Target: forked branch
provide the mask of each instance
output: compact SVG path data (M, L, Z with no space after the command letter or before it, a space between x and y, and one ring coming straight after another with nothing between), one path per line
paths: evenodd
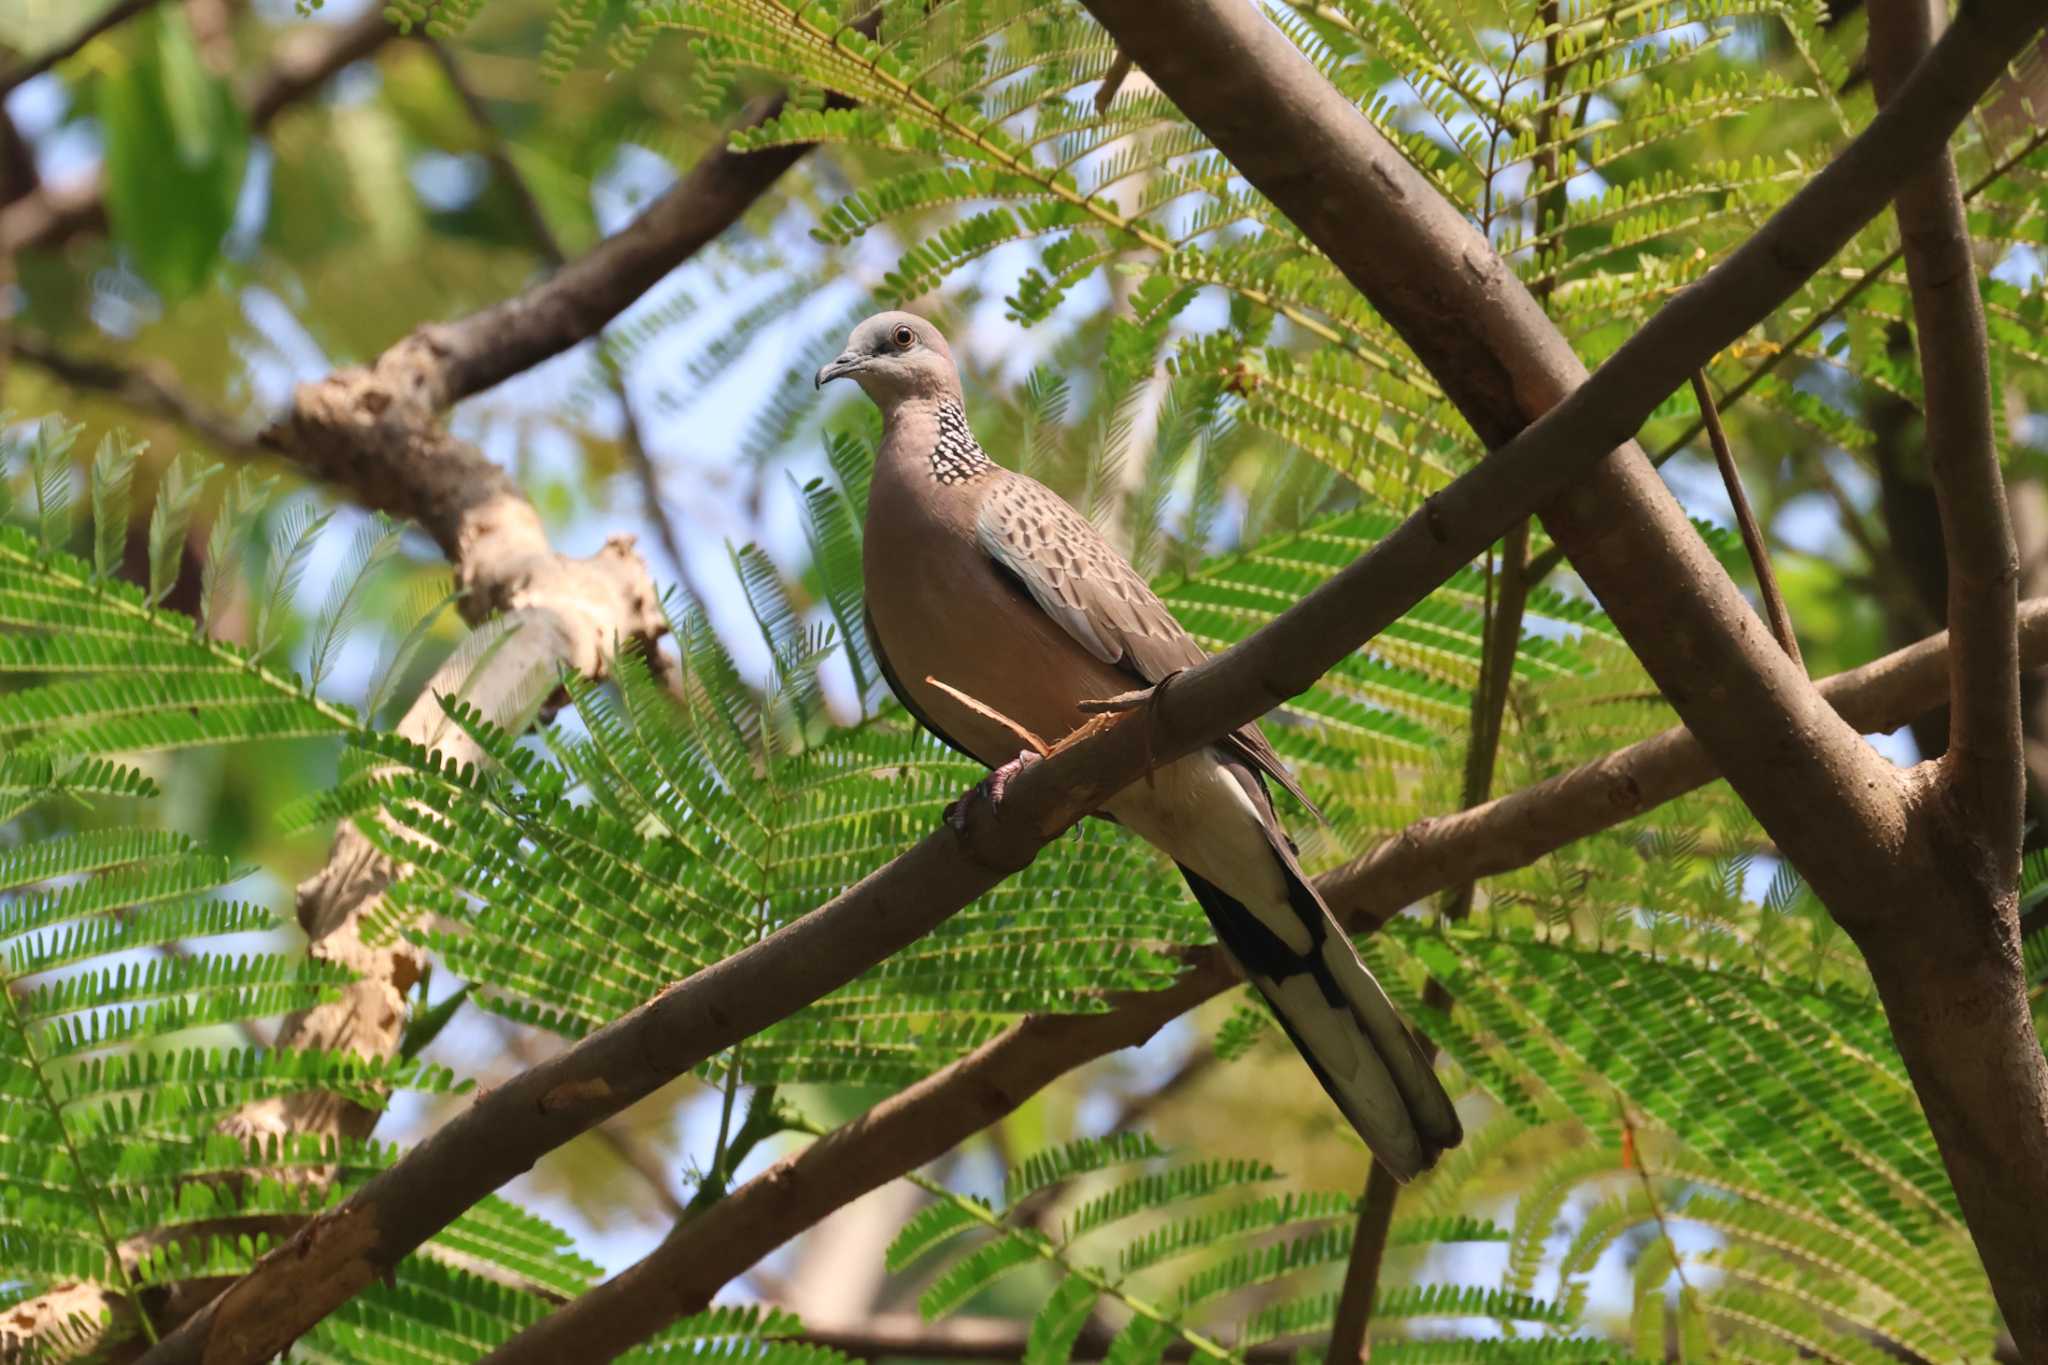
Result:
M491 1365L544 1365L570 1344L597 1360L652 1336L676 1318L702 1310L717 1292L779 1246L853 1200L938 1157L1020 1106L1062 1074L1123 1048L1140 1046L1176 1017L1237 984L1239 979L1219 949L1192 953L1183 976L1167 989L1114 996L1102 1013L1029 1016L968 1056L899 1093L748 1182L694 1220L678 1224L659 1247L636 1265L556 1312L491 1356ZM1459 814L1422 820L1360 859L1317 878L1317 888L1351 932L1370 933L1409 904L1470 877L1508 871L1695 789L1717 776L1702 747L1682 728L1674 728L1578 769ZM1940 702L1946 682L1945 636L1937 636L1818 684L1830 703L1858 732L1896 729ZM2028 602L2022 614L2023 657L2030 668L2048 663L2048 598Z
M689 1067L795 1011L931 928L1031 858L1043 843L1138 777L1148 761L1168 761L1292 698L1536 508L1552 502L1629 435L1653 406L1710 355L1763 317L1878 210L1916 156L1932 154L2035 26L2020 0L1984 0L1973 28L1959 27L1895 102L1829 167L1779 211L1758 237L1672 303L1581 388L1431 500L1430 507L1244 643L1182 676L1162 703L1022 772L999 815L959 837L938 831L826 907L694 978L486 1097L282 1248L146 1357L152 1365L179 1360L253 1364L273 1354L471 1204L549 1150ZM1155 72L1143 49L1132 44L1133 56Z
M1542 413L1538 428L1583 403L1616 419L1598 430L1613 458L1542 512L1545 524L1663 691L1768 832L1864 951L2004 1313L2022 1350L2048 1358L2048 1227L2017 1212L2048 1205L2048 1069L2034 1034L1998 855L1970 851L1970 824L1921 799L1919 777L1903 777L1828 711L1805 676L1771 640L1630 438L1656 403L1783 301L1845 244L1844 226L1868 220L1945 150L1949 135L2048 18L2035 0L1978 0L1968 4L1865 131L1698 284L1672 297L1591 378L1525 287L1455 205L1448 203L1250 0L1187 0L1168 9L1138 0L1085 0L1114 38L1248 180L1286 214L1395 327L1482 438L1497 445ZM1976 864L1965 879L1952 875L1957 859Z
M2018 558L1997 451L1986 328L1967 218L1952 157L1945 152L1900 188L1895 206L1911 293L1924 396L1927 459L1940 515L1947 568L1947 624L1951 633L1951 738L1941 777L1963 820L1978 828L1995 864L1981 871L1998 888L2016 888L2024 783L2015 628ZM1933 44L1938 19L1930 0L1873 0L1869 7L1871 76L1880 102L1888 102Z

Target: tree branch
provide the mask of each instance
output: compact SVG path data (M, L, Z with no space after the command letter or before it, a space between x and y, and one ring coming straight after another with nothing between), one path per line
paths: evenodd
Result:
M1239 982L1224 953L1213 947L1193 952L1184 975L1167 989L1112 995L1106 1012L1029 1016L967 1056L899 1093L757 1176L691 1221L679 1224L649 1257L545 1319L489 1358L493 1365L542 1365L572 1346L583 1360L603 1359L653 1334L675 1318L702 1310L722 1287L785 1242L849 1202L933 1160L1008 1114L1067 1071L1123 1048L1141 1046L1170 1021ZM1714 779L1712 761L1683 728L1675 728L1574 771L1457 815L1423 820L1361 859L1317 878L1318 890L1350 931L1370 932L1407 905L1467 877L1509 871ZM1859 731L1897 728L1943 698L1946 637L1937 636L1819 684L1832 705ZM2030 668L2048 664L2048 599L2038 599L2022 612L2024 656Z
M1953 158L1945 153L1900 188L1895 205L1911 293L1924 392L1925 444L1940 517L1947 570L1947 624L1951 633L1951 743L1943 761L1942 784L1961 822L1979 830L1987 861L1970 873L2004 894L2016 887L2024 788L2015 623L2019 564L1998 457L1986 332L1972 244ZM1928 0L1871 0L1869 51L1872 83L1881 104L1896 98L1897 89L1933 45L1939 18Z
M1480 680L1472 698L1460 809L1468 810L1484 803L1491 794L1527 600L1529 523L1518 523L1504 542L1499 573L1489 577L1489 608L1485 624ZM1368 1335L1388 1237L1401 1186L1384 1166L1375 1161L1369 1167L1354 1229L1354 1238L1324 1358L1328 1365L1353 1365L1369 1357ZM1445 891L1440 910L1441 921L1460 922L1469 915L1477 892L1477 879L1469 877ZM1442 1012L1453 1003L1449 989L1433 976L1424 987L1424 1004ZM1433 1062L1436 1050L1433 1044L1425 1044Z
M803 1334L794 1340L836 1351L857 1360L933 1359L951 1361L1019 1361L1027 1355L1029 1327L1006 1319L956 1316L930 1323L913 1313L883 1313L845 1324L806 1322ZM1106 1359L1115 1334L1091 1322L1074 1341L1066 1357L1070 1361L1098 1361ZM1241 1350L1248 1365L1277 1365L1294 1360L1300 1345L1286 1342L1263 1342ZM1191 1358L1192 1346L1183 1339L1169 1344L1160 1358L1177 1361Z
M397 32L374 6L363 17L302 42L285 42L274 65L249 85L243 102L252 128L260 132L289 106L316 92L340 69L369 55ZM76 234L105 225L104 177L98 172L63 186L41 186L0 210L0 249L10 253L55 246Z
M317 93L341 70L376 53L385 43L401 35L398 29L384 14L383 6L371 6L358 18L337 27L306 28L288 35L281 41L274 62L245 88L244 102L252 129L265 130L283 111Z
M1790 615L1771 561L1767 543L1748 500L1704 370L1695 371L1691 378L1692 388L1723 484L1736 518L1738 528L1753 569L1774 637L1801 673L1806 669Z
M1367 1343L1388 1237L1401 1185L1376 1161L1369 1168L1354 1227L1354 1241L1346 1266L1330 1336L1323 1357L1327 1365L1356 1365L1371 1358Z
M1166 9L1137 0L1085 0L1119 45L1395 327L1485 441L1497 445L1545 410L1539 426L1583 403L1616 419L1596 429L1613 457L1543 512L1545 523L1659 685L1763 825L1866 955L1996 1293L2022 1351L2048 1357L2048 1225L2019 1211L2048 1206L2048 1068L2031 1025L2012 909L1988 875L1953 876L1957 859L1989 872L1997 863L1922 795L1924 775L1901 776L1828 711L1805 677L1772 642L1630 437L1656 402L1782 302L1846 243L1845 223L1866 220L1945 149L1948 136L2042 24L2043 10L2029 0L1980 0L1968 5L1873 122L1751 238L1647 321L1591 379L1525 287L1460 212L1446 201L1248 0L1194 0ZM1625 374L1643 386L1632 394L1606 381Z
M40 369L74 389L103 393L133 407L169 419L196 434L221 452L256 458L267 453L257 439L226 414L216 411L186 391L168 366L153 361L134 366L106 358L82 356L63 350L46 337L17 329L9 330L7 344L12 357Z
M1930 159L2038 24L2039 13L2021 0L1994 0L1971 8L1913 83L1919 116L1908 119L1904 103L1886 110L1746 243L1650 319L1590 380L1543 312L1481 236L1247 0L1203 0L1166 11L1137 0L1088 0L1114 37L1238 167L1329 256L1399 330L1484 438L1499 444L1539 412L1598 408L1601 449L1622 448L1571 497L1546 508L1546 521L1665 690L1758 812L1818 888L1861 884L1868 852L1816 834L1822 810L1828 824L1897 825L1903 804L1887 766L1833 719L1782 654L1731 626L1754 617L1629 438L1662 396L1685 384L1701 353L1727 346L1789 296L1883 206L1905 169Z
M123 23L154 8L159 0L119 0L83 25L67 38L41 53L17 63L0 73L0 99L32 78L45 72L78 52L94 39Z
M667 274L731 226L815 144L796 143L750 152L734 152L723 137L676 184L648 206L632 223L530 291L455 323L423 330L422 338L442 355L443 406L482 391L593 336ZM780 94L757 99L744 110L733 131L754 129L780 113L787 97ZM879 6L851 26L871 39L879 32ZM827 107L851 107L847 99L829 96Z
M481 392L594 335L667 274L728 228L812 147L801 143L746 153L730 151L722 139L671 188L651 203L632 223L527 292L455 323L425 329L444 358L444 404ZM785 98L778 94L749 104L735 130L755 128L780 112Z
M1026 769L1011 785L999 816L979 802L967 836L937 831L822 909L692 978L486 1097L275 1252L146 1357L152 1365L205 1358L212 1365L259 1361L276 1352L460 1212L544 1153L674 1076L830 991L946 919L1155 763L1166 762L1294 697L1537 507L1547 504L1603 460L1688 373L1767 313L1878 210L1917 159L1932 153L2037 24L2023 0L1980 0L1885 111L1739 250L1658 314L1573 394L1446 488L1369 552L1238 646L1186 673L1142 716L1109 718L1080 742ZM1812 699L1798 719L1815 730L1842 724L1796 672ZM445 374L425 374L398 398L459 391ZM1371 127L1310 69L1311 80L1357 127ZM1245 11L1302 66L1307 62L1254 12ZM1415 176L1393 153L1386 174ZM379 420L374 409L351 415L359 423ZM688 1226L706 1224L729 1200Z
M491 118L485 102L466 77L454 53L444 42L430 40L431 48L449 82L483 137L493 170L514 196L538 252L553 272L561 269L567 256L533 188L519 168L502 131ZM701 603L705 598L694 582L673 519L668 512L655 465L649 451L623 374L607 350L601 328L595 335L599 350L597 360L620 407L623 449L661 542L691 598Z

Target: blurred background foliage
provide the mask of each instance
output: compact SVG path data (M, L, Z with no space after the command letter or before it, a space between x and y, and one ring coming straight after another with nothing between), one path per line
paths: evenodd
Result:
M171 899L247 901L205 952L295 958L288 889L325 858L330 821L377 804L345 781L369 758L411 759L376 736L460 638L438 553L270 461L251 436L298 385L516 293L633 219L770 89L793 99L740 145L823 141L733 228L590 343L460 405L451 424L511 471L567 554L631 530L673 597L674 651L706 706L684 710L633 668L528 738L488 735L501 766L460 780L416 764L389 809L448 847L393 903L431 916L435 970L416 994L419 1057L375 1077L255 1068L247 1085L398 1086L377 1138L402 1147L436 1126L464 1081L496 1082L879 865L975 774L913 731L880 691L858 630L858 533L876 418L807 376L872 307L917 306L953 336L982 444L1084 507L1209 646L1235 642L1355 556L1484 451L1389 330L1117 55L1075 4L886 0L876 43L842 27L860 5L595 0L400 0L388 21L360 3L0 0L0 43L26 62L103 10L124 20L8 92L1 129L11 411L8 630L31 643L127 610L116 577L149 587L195 648L81 710L92 662L20 645L0 701L11 781L41 799L10 810L16 913L54 868L89 879L101 864L22 852L113 830L161 830ZM1989 1294L1856 955L1727 790L1717 785L1478 886L1469 925L1445 931L1427 904L1369 945L1377 969L1446 1052L1471 1138L1402 1199L1381 1292L1388 1358L1984 1359L1999 1346ZM1247 996L1233 992L1128 1052L1079 1069L926 1174L858 1201L730 1289L773 1310L692 1321L662 1349L806 1357L801 1331L956 1312L1015 1322L1020 1354L1221 1352L1328 1331L1365 1157ZM1771 0L1569 3L1558 0L1303 0L1268 12L1510 258L1590 365L1748 233L1870 115L1859 6ZM1113 830L1085 829L922 947L549 1157L465 1234L519 1272L515 1290L429 1254L323 1327L308 1359L462 1359L647 1249L699 1198L1039 1009L1079 1009L1170 978L1170 952L1206 932L1163 864ZM1940 627L1941 567L1895 228L1883 218L1710 372L1815 676L1849 668ZM1506 559L1490 554L1268 724L1330 822L1296 831L1318 870L1465 799L1474 695ZM2037 52L1986 103L1958 145L1982 267L2026 595L2048 582L2043 65ZM1515 791L1669 726L1673 716L1537 528L1492 791ZM87 1160L0 1219L0 1299L113 1270L30 1254L111 1207ZM1749 579L1690 395L1671 395L1642 435L1724 564ZM94 1052L234 1046L320 982L256 991L245 963L211 1015L167 1016ZM118 973L189 952L172 922L101 949L78 1008L114 1009ZM64 980L44 917L0 918L14 1002ZM267 651L269 688L194 721L212 649ZM104 448L135 453L133 516L93 564L63 560L110 534ZM20 1004L9 1095L53 1073ZM1941 752L1940 716L1874 741L1902 764ZM291 78L345 42L349 60L305 90ZM344 1184L390 1158L369 1144L342 1154ZM545 892L505 875L503 848L521 848ZM2029 960L2048 976L2048 934L2030 917ZM219 1099L179 1111L197 1135ZM259 499L246 469L284 476Z

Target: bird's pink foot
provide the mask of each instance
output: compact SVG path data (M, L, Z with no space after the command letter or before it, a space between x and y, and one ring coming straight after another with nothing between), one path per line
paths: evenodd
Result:
M1041 755L1031 750L1022 750L1015 757L989 773L971 792L949 804L944 813L945 823L960 837L966 837L969 804L979 795L993 808L999 807L1010 783L1024 769L1041 760Z

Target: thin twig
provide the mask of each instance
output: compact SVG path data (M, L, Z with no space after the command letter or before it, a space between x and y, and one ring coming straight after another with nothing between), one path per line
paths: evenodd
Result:
M1120 47L1115 50L1113 59L1094 97L1094 107L1098 115L1105 113L1113 102L1133 67L1132 58Z
M959 836L935 833L828 912L785 930L570 1049L577 1063L542 1068L494 1092L314 1224L286 1253L275 1253L152 1356L159 1362L212 1352L223 1360L259 1359L282 1347L357 1286L376 1277L494 1180L497 1172L626 1103L657 1070L689 1066L693 1052L743 1036L932 924L951 905L992 885L1077 812L1084 813L1139 772L1137 739L1124 724L1085 754L1035 765L1013 785L1009 811L964 859ZM1683 365L1668 388L1721 344L1728 328L1745 329L1798 285L1803 255L1837 247L1874 209L1902 152L1946 136L1954 92L1983 88L1998 72L1965 40L1946 62L1932 59L1919 111L1884 117L1772 220L1778 232L1733 257L1671 305L1580 390L1466 476L1436 496L1430 513L1397 529L1375 551L1260 632L1262 644L1189 672L1183 714L1213 728L1250 718L1318 675L1341 653L1498 537L1527 509L1555 498L1627 436L1668 387L1644 396L1668 366ZM1965 13L1976 38L2005 38L2013 7L2009 0L1982 0ZM558 333L543 328L460 372L481 377ZM635 1319L662 1314L692 1289L683 1282L636 1305ZM727 1218L717 1225L743 1252L779 1227L735 1228ZM631 1284L619 1294L585 1296L593 1316L632 1304ZM558 1320L526 1342L528 1350L571 1324ZM688 1226L699 1227L735 1204L737 1193ZM623 1313L607 1327L614 1341L634 1325ZM1184 722L1175 740L1192 746L1203 732Z
M1495 777L1500 742L1526 607L1529 580L1526 576L1530 525L1526 519L1518 523L1504 540L1499 571L1489 582L1491 600L1485 626L1480 676L1471 701L1461 808L1468 811L1488 801ZM1384 1254L1400 1185L1378 1161L1369 1168L1354 1231L1354 1241L1325 1358L1327 1365L1350 1365L1364 1358ZM1468 877L1445 891L1439 911L1444 920L1455 923L1468 917L1476 895L1476 880ZM1433 1010L1447 1010L1453 1002L1449 989L1433 976L1425 985L1424 1005ZM1434 1058L1436 1047L1425 1043L1425 1050Z
M431 48L448 81L484 139L486 159L517 202L532 241L552 272L567 263L566 254L531 183L520 169L506 137L491 116L483 98L467 78L453 51L442 41L430 40ZM641 492L646 516L651 521L686 593L700 605L707 600L689 567L680 536L668 508L623 371L611 351L602 328L594 335L595 359L621 411L621 446Z
M1884 279L1888 272L1905 258L1903 249L1895 248L1860 273L1854 283L1814 313L1784 342L1774 344L1768 354L1720 398L1722 408L1734 406L1857 298ZM2044 146L2048 146L2048 127L2043 128L1983 175L1964 192L1965 203L1972 201ZM1650 456L1653 464L1661 466L1696 439L1704 430L1703 420L1697 420ZM1531 562L1531 577L1534 582L1544 581L1564 560L1563 548L1554 546Z
M1769 551L1750 504L1728 442L1703 368L1692 373L1691 384L1709 440L1767 611L1774 638L1803 673L1805 667L1792 622L1769 555Z
M289 107L317 92L340 69L371 54L397 31L382 15L381 7L373 7L363 17L337 28L322 25L323 37L303 44L286 42L276 63L248 86L244 104L251 129L260 132ZM45 185L9 204L0 215L0 237L8 249L47 248L89 229L105 227L106 175L98 170L63 185Z
M1689 1293L1693 1288L1686 1274L1682 1257L1672 1236L1661 1202L1656 1195L1638 1131L1630 1116L1625 1098L1617 1092L1616 1097L1618 1115L1623 1128L1626 1150L1635 1156L1632 1164L1641 1184L1647 1205L1658 1227L1660 1235L1671 1251L1673 1266L1682 1288Z
M186 392L166 365L156 362L128 363L66 351L46 337L12 328L7 334L7 348L13 357L36 367L74 389L107 394L127 404L180 424L219 450L252 458L269 456L253 431Z
M1326 1365L1354 1365L1368 1357L1367 1343L1390 1226L1401 1185L1375 1160L1369 1170L1356 1221L1352 1251L1348 1259L1331 1335L1324 1357Z
M1019 744L1020 750L1028 749L1043 757L1051 753L1052 749L1044 740L1028 728L990 705L932 676L927 676L925 681L974 713L1003 727Z
M559 267L567 257L531 185L518 167L505 137L492 118L483 99L466 76L447 43L430 37L426 43L451 87L484 141L484 157L517 203L531 238L551 267Z

